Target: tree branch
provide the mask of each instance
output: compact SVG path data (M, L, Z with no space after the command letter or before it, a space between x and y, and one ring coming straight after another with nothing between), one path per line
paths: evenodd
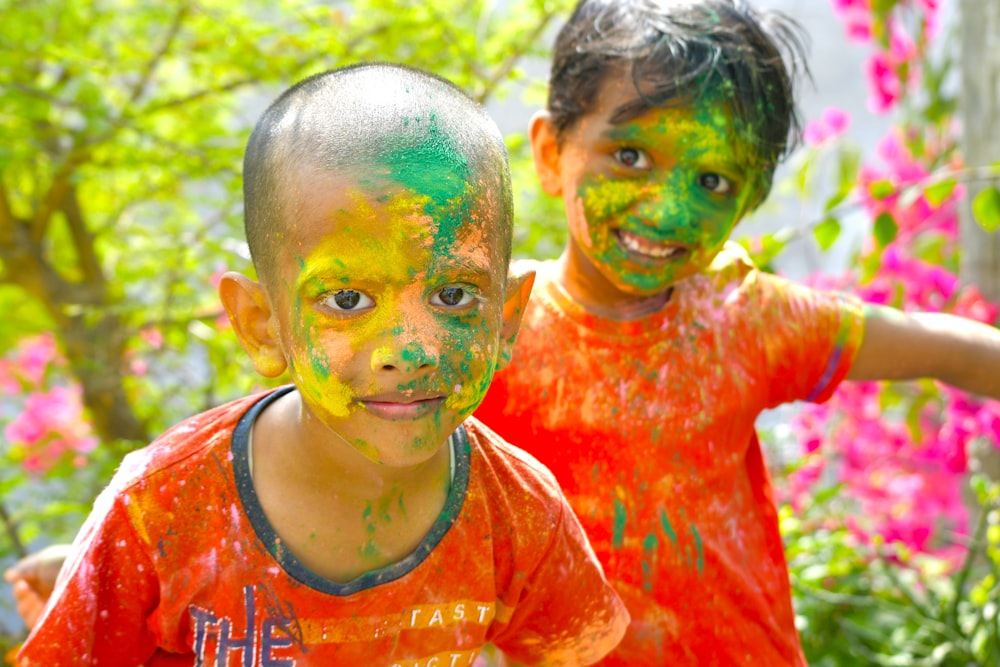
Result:
M27 554L27 550L21 539L15 522L4 504L0 500L0 522L3 526L11 541L15 554L19 558L24 558Z
M501 64L488 79L477 100L480 104L484 104L487 99L491 96L499 83L507 78L518 62L538 39L546 29L555 15L550 12L546 12L534 29L524 41L519 49L512 50Z
M12 245L14 241L14 228L15 220L8 196L6 186L3 181L2 176L2 172L0 172L0 246Z
M103 293L106 285L106 280L95 249L94 237L87 228L75 187L71 187L64 200L62 209L68 225L82 275L82 282L94 289L99 293Z
M140 77L134 86L129 97L129 104L133 103L141 97L159 64L171 49L174 41L179 33L184 20L189 10L189 5L185 4L178 8L162 43L142 70Z
M36 209L30 225L32 242L40 243L44 237L53 214L62 207L63 203L71 188L71 181L75 168L86 162L91 152L85 149L73 148L68 153L66 158L54 176L48 191Z

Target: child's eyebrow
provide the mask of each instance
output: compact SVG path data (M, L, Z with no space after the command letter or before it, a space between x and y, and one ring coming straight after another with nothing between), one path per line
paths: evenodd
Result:
M446 254L435 255L428 268L430 274L446 271L486 275L492 277L493 269L493 263L485 250L481 257L478 255L471 257L466 256L456 257Z
M327 257L307 263L303 261L302 268L296 281L296 288L299 289L310 283L324 285L326 281L337 276L346 277L346 273L349 269L346 265L338 256Z

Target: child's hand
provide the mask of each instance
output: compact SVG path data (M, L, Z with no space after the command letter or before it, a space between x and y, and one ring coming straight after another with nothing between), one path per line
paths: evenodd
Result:
M30 631L34 627L54 587L56 579L69 550L69 545L53 545L23 558L4 573L4 578L11 583L17 611Z

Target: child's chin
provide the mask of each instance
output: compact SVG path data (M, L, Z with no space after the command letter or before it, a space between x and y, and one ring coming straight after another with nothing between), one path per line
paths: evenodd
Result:
M678 281L673 276L658 278L647 276L638 277L634 275L630 275L624 276L618 275L616 281L616 285L621 292L629 296L639 298L653 297L661 294L672 287Z

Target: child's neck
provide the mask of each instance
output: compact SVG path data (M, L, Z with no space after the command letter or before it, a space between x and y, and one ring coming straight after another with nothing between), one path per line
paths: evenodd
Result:
M669 286L662 291L651 295L634 295L623 291L613 284L593 266L576 244L571 242L557 261L556 280L571 298L591 314L608 319L623 321L639 319L661 310L669 301L673 292L673 286Z
M253 485L267 518L288 549L313 572L332 581L345 582L373 570L398 562L414 551L442 512L450 490L451 446L447 443L424 464L396 469L372 462L345 443L323 442L303 414L298 392L290 392L263 411L253 429Z

